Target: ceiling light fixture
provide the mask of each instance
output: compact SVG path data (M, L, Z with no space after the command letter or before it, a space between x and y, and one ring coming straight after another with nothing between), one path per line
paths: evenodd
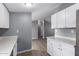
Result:
M30 7L32 7L32 3L25 3L25 6Z

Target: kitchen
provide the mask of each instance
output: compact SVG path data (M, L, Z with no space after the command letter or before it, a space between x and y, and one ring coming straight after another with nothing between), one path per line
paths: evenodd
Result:
M32 3L32 4L29 3L29 4L28 3L0 3L0 38L2 39L0 40L0 56L11 56L12 55L12 56L17 56L18 53L18 56L27 56L27 52L28 52L28 55L32 53L32 55L31 56L33 56L34 55L35 56L37 54L37 55L40 55L41 53L46 54L46 55L42 55L42 56L78 56L79 55L79 51L78 50L79 49L79 46L78 45L79 45L78 39L79 37L78 36L79 34L78 33L79 31L78 30L79 30L78 20L79 19L78 16L79 16L79 12L78 11L79 10L79 4L78 3ZM44 43L46 47L44 48L44 46L40 45ZM38 50L33 50L33 49L38 48L38 49L41 49L38 51ZM32 44L33 41L36 41L36 43L34 43ZM37 41L43 42L43 43L39 43L39 42L37 42ZM43 51L41 52L42 49L47 51ZM39 48L38 46L41 46L41 48ZM32 51L32 52L28 52L28 51ZM33 47L33 45L36 45ZM33 54L33 53L36 53L36 54ZM32 7L31 5L33 5ZM43 41L45 41L45 43ZM47 42L46 42L47 39ZM40 44L38 45L38 44ZM34 48L32 49L32 48ZM22 53L24 53L22 54ZM47 54L49 54L47 55ZM42 10L41 9L42 9ZM38 27L39 27L39 28ZM40 29L40 30L39 29ZM40 41L41 40L41 41ZM33 50L33 51L32 51ZM43 52L44 52L44 53ZM39 53L40 53L40 54Z

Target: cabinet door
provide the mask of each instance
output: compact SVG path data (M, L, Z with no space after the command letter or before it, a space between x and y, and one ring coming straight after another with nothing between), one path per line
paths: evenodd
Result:
M66 25L67 29L69 27L76 27L76 7L74 6L69 6L71 7L66 8Z
M4 24L5 22L4 26L5 28L9 28L9 14L8 10L4 7L3 9L4 11L3 15L4 13Z
M75 50L74 46L66 43L63 43L62 50L62 55L65 56L75 56Z
M0 3L0 28L9 28L9 14L7 10L4 6L4 5Z
M51 28L56 28L57 25L56 21L57 22L56 18L56 14L55 14L51 16Z
M52 56L53 55L52 46L52 39L49 39L48 37L47 42L47 52Z
M57 14L57 28L65 28L65 10L63 10L59 12Z
M54 41L53 44L53 55L56 56L62 56L62 47L61 49L62 46L60 42L58 41Z

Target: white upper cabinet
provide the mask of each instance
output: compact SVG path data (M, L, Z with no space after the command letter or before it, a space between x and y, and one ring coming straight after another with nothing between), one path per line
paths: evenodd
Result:
M4 7L4 5L0 3L0 28L9 28L9 14L8 10Z
M66 26L67 28L76 27L76 12L79 8L79 4L75 4L67 8L66 9Z
M74 6L69 6L71 7L66 8L66 27L68 28L72 27L76 27L76 7Z
M57 28L64 28L65 26L65 10L63 10L57 13Z
M76 12L79 8L79 4L75 4L67 8L56 13L56 15L54 14L51 19L54 19L51 21L52 27L53 28L73 28L74 27L75 29L76 25ZM55 17L56 17L56 18L55 19ZM54 24L54 22L55 22L55 23Z
M55 14L51 16L51 28L56 28L57 23L55 22L57 21L56 18L56 14Z

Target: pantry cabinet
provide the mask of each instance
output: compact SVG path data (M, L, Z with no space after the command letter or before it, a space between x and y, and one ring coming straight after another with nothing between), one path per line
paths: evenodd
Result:
M9 28L9 12L8 11L2 3L0 3L0 28Z
M47 52L52 56L75 56L75 50L74 45L69 44L65 42L60 41L62 40L59 41L59 40L47 38Z

